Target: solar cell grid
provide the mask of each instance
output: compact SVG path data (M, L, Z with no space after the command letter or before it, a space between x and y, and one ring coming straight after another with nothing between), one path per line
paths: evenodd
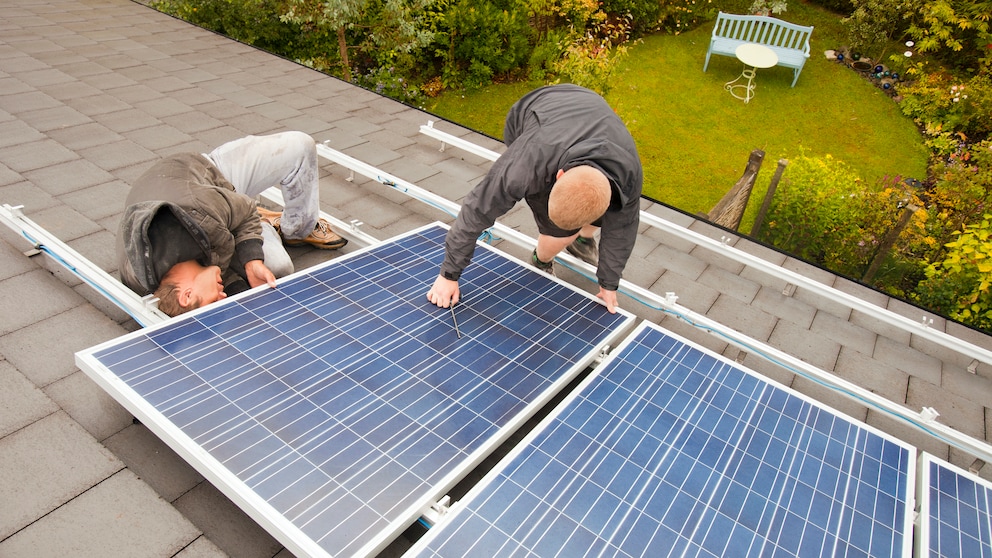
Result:
M589 296L554 281L488 248L479 249L461 284L468 301L456 307L462 338L455 334L449 311L431 306L424 296L443 255L444 227L435 225L282 280L277 289L256 290L79 354L79 364L215 482L297 553L344 555L369 552L384 545L526 419L544 401L593 360L602 345L612 343L632 318L628 313L610 314Z
M992 557L992 483L932 455L924 454L921 458L920 517L920 535L918 539L918 555L939 558L964 557L984 558Z
M616 556L908 556L911 551L911 514L913 462L911 448L846 419L647 323L642 326L470 494L449 519L430 531L409 556Z

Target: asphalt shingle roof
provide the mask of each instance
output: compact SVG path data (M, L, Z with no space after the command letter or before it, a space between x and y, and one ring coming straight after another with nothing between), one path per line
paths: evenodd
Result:
M5 9L0 25L0 203L24 206L25 214L102 268L114 273L113 240L129 183L159 157L181 151L204 151L239 136L293 129L305 131L331 147L457 202L486 172L490 162L456 149L439 150L438 142L419 133L419 126L437 117L193 26L127 0L21 0ZM0 556L285 556L289 553L75 367L74 352L116 337L139 326L68 272L40 256L25 257L30 245L7 227L0 229L0 502ZM645 225L625 276L630 282L657 293L676 292L683 306L913 409L936 407L943 422L981 440L989 439L992 367L880 320L875 312L854 310L834 299L739 263L713 250ZM345 221L360 220L364 231L383 239L449 216L408 197L330 163L322 164L321 209ZM637 314L954 463L968 468L975 458L725 342L682 321L624 298L622 304ZM729 244L916 321L926 313L919 309L735 236ZM729 233L671 208L645 202L644 209L715 240ZM931 326L984 348L992 347L989 336L937 318ZM499 152L500 142L442 121L438 127ZM514 211L501 222L534 234L527 211ZM294 253L299 268L334 255L301 249ZM402 551L401 541L386 552ZM571 276L586 289L594 286Z

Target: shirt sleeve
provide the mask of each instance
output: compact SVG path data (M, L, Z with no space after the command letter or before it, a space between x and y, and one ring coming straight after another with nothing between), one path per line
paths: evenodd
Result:
M498 218L505 214L519 201L535 190L546 186L548 157L537 149L529 149L527 140L518 138L494 164L480 183L466 196L458 215L445 240L445 257L441 267L441 275L449 279L457 280L471 261L477 240L483 231L492 226Z

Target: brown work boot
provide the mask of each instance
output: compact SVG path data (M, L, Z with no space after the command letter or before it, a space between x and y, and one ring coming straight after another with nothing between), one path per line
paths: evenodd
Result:
M283 236L283 243L288 246L302 246L308 244L315 248L328 250L341 248L347 244L347 240L335 233L331 228L329 223L323 219L319 219L312 233L304 239L288 239ZM276 229L279 230L279 226L275 224Z
M282 214L281 212L272 211L262 207L258 205L257 210L259 214L261 220L268 223L274 227L278 230L277 224Z

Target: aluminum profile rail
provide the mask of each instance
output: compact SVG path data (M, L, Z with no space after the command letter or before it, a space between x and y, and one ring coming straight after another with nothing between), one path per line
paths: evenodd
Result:
M443 152L448 144L463 150L474 154L489 160L494 161L499 157L498 153L461 138L452 135L434 128L434 121L428 121L428 123L420 127L420 132L424 134L439 140L442 145L440 150Z
M814 280L733 247L726 242L718 241L641 210L640 218L642 223L727 257L737 262L775 277L785 280L791 284L845 305L850 308L864 313L885 323L992 366L992 350L971 343L929 326L933 319L924 312L920 320L916 321ZM421 126L421 132L447 144L460 147L470 142L434 128L432 121L426 126ZM470 151L495 161L499 155L492 151L476 146ZM429 128L430 134L424 131Z
M132 317L143 327L167 320L168 316L156 308L157 299L150 297L141 297L103 270L23 214L23 206L11 206L4 203L0 208L0 218L7 226L27 239L39 252L44 253L78 277Z
M905 406L887 399L760 341L751 338L678 304L676 293L667 293L663 296L621 279L619 292L664 312L697 328L720 338L724 341L848 397L868 407L876 410L943 442L956 447L987 462L992 461L992 445L935 421L939 413L930 408L914 411ZM412 198L445 211L451 215L457 215L460 205L324 145L318 144L318 155L403 193ZM496 235L519 246L530 248L536 247L536 240L496 222L493 228ZM564 252L557 257L573 268L592 275L596 272L592 266Z

